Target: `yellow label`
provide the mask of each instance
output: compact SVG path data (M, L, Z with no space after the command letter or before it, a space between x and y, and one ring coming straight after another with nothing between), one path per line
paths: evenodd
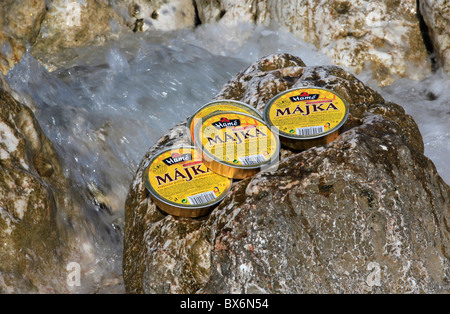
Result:
M160 196L163 200L182 205L202 205L213 201L223 194L228 188L230 184L229 179L213 172L204 165L200 153L193 148L179 148L164 152L152 160L148 168L146 181L151 185L151 190Z
M205 107L195 114L189 127L191 134L191 138L194 139L194 133L195 125L199 122L206 116L214 112L219 111L230 111L247 113L253 115L260 115L256 111L248 107L232 101L223 100L223 101L214 102L213 104L205 106Z
M281 132L294 137L301 137L316 136L323 133L327 133L340 126L347 115L348 109L344 101L338 96L332 92L327 90L316 88L304 88L293 90L282 94L269 104L268 111L264 114L269 123L277 127Z
M214 159L232 166L252 167L252 168L266 164L272 160L278 152L278 143L277 138L263 121L247 114L230 112L224 113L211 114L203 120L201 127L196 129L196 138L200 139L203 150Z

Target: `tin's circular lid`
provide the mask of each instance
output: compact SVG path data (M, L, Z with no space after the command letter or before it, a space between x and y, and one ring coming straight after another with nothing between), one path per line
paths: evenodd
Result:
M278 135L273 132L262 119L256 117L242 112L216 111L204 117L201 122L196 125L194 132L195 144L200 148L203 153L203 157L233 168L248 169L253 169L268 165L272 162L277 160L279 154L280 146Z
M176 147L160 151L151 158L145 172L143 180L146 187L152 196L164 203L179 208L202 208L211 206L221 201L225 196L231 187L232 180L228 178L215 173L208 168L203 162L201 153L194 146L185 146L181 147Z
M274 130L284 137L294 139L312 139L321 137L331 133L337 130L344 124L347 119L349 111L349 106L347 101L335 92L327 89L316 87L303 87L294 89L287 90L275 96L266 104L264 112L264 119L269 126L275 126Z
M194 133L195 125L202 120L201 119L210 114L216 111L227 111L244 112L262 119L262 115L255 109L246 103L234 100L226 99L220 100L212 101L204 105L200 108L188 119L187 124L188 132L191 137L191 141L194 142Z

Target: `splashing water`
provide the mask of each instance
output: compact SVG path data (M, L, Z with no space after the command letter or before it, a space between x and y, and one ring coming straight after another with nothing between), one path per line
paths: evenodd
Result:
M425 155L431 159L435 165L440 175L448 185L450 182L450 109L450 79L443 72L439 71L421 81L415 81L407 79L402 79L395 82L390 86L383 88L381 92L386 100L394 102L402 106L414 119L418 125L423 138L425 149Z
M119 41L111 41L100 47L89 47L72 50L70 60L65 62L64 67L50 73L27 53L22 60L9 74L7 79L13 89L31 97L35 102L37 118L48 137L52 140L64 161L66 175L73 180L74 190L80 191L81 205L89 218L97 222L91 240L96 249L96 259L111 264L102 270L120 275L124 202L133 176L144 154L167 130L187 117L199 107L210 100L232 76L259 58L272 53L288 52L300 57L308 65L333 64L328 58L318 52L312 45L297 39L289 33L260 26L243 25L232 27L213 25L204 25L194 30L184 30L165 33L130 34ZM449 113L450 80L438 73L420 82L404 79L388 87L379 90L386 99L402 105L418 124L424 138L427 156L434 161L440 174L446 182L450 182L449 155L450 124ZM94 279L87 291L96 291L102 283Z

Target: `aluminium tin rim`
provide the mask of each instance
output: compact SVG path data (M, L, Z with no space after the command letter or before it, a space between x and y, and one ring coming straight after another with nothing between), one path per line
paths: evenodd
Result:
M293 88L284 91L271 98L265 106L263 115L266 123L269 127L273 127L274 132L276 132L279 136L291 139L298 140L304 140L315 139L320 138L337 131L344 125L348 118L349 114L349 104L346 98L343 97L338 93L333 90L328 89L320 87L312 86L305 86L303 87ZM304 89L317 89L326 91L332 93L341 99L344 104L345 110L344 116L340 122L333 128L325 132L317 134L306 136L292 136L294 135L279 130L279 128L275 125L274 125L269 116L269 112L274 102L279 98L285 94Z
M228 167L239 169L248 169L248 170L261 168L262 167L268 166L279 159L280 147L280 141L278 137L278 133L273 132L271 127L261 118L256 117L246 113L229 111L216 111L204 117L204 120L217 115L225 114L229 113L243 115L257 120L261 123L266 126L268 130L272 133L276 143L276 150L274 154L271 154L272 157L268 159L265 163L248 166L242 165L235 165L224 161L217 158L208 151L204 147L200 140L199 135L199 131L202 125L200 123L195 126L194 136L196 145L200 150L202 154L206 154L210 161L211 162L215 162Z
M143 182L144 180L144 185L152 196L156 198L159 201L167 205L174 207L184 209L182 208L191 209L200 209L210 207L215 205L222 201L230 190L232 185L232 179L228 177L228 184L226 189L215 199L209 202L205 203L201 205L195 205L189 204L185 205L173 202L166 199L159 194L153 187L148 179L148 175L150 167L156 158L157 158L162 154L172 150L181 149L196 150L196 147L187 145L185 146L177 146L170 148L163 149L155 153L153 157L150 160L148 164L144 173Z

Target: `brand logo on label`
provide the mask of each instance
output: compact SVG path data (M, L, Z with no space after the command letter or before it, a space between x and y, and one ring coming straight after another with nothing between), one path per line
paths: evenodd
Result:
M234 127L242 125L239 119L234 119L230 120L224 117L220 119L222 120L215 122L211 124L218 129L222 129L228 127Z
M290 97L289 97L292 102L295 102L309 100L316 100L319 98L319 94L310 94L306 92L304 92L299 95Z
M163 160L164 163L169 166L178 163L192 160L192 154L185 154L173 153L172 156Z

